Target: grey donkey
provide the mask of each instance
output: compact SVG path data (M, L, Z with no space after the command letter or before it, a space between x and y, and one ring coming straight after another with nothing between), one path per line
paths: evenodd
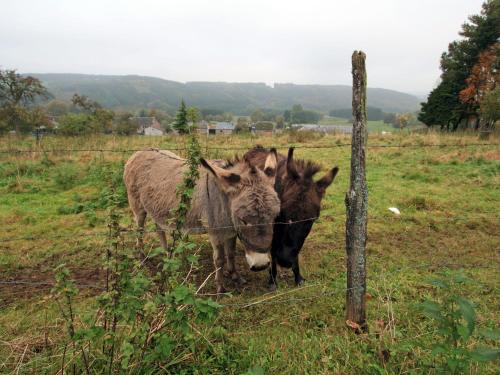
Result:
M217 293L225 293L223 276L224 260L224 252L227 262L227 272L236 283L245 283L235 268L235 255L236 237L243 245L247 262L252 272L266 269L270 264L270 251L273 235L273 222L280 210L280 201L274 189L277 161L276 149L266 158L263 169L253 165L249 160L236 158L232 161L210 160L201 159L200 175L193 193L191 207L187 215L186 229L204 227L208 233L213 249L213 255ZM143 232L146 216L150 215L155 222L162 247L168 250L165 233L168 229L166 223L179 203L175 189L182 181L186 166L186 161L170 151L150 149L134 153L125 165L124 177L129 203L140 231ZM138 243L142 247L142 236Z

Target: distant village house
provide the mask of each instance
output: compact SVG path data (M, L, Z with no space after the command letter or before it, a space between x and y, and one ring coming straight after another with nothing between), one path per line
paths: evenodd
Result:
M132 117L131 119L137 126L137 133L143 135L159 136L164 135L164 131L159 121L154 117Z
M206 121L201 121L197 126L197 130L199 134L217 135L218 134L232 134L234 130L235 125L229 122L220 122L210 123Z

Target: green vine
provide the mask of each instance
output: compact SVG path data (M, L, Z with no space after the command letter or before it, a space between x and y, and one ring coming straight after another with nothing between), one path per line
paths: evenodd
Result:
M105 253L104 268L106 273L105 290L97 299L98 311L79 313L75 311L72 301L78 292L68 270L62 266L57 269L55 293L57 300L66 301L60 308L67 326L68 338L74 353L72 361L73 373L148 373L185 371L192 354L206 350L212 353L213 348L206 348L208 323L213 322L220 307L215 301L198 296L194 285L190 279L192 269L197 266L196 244L190 241L183 229L191 203L191 198L198 179L198 164L201 154L200 147L195 134L190 134L189 141L187 167L182 184L177 189L179 204L175 212L175 229L172 234L173 244L172 257L159 248L150 253L148 257L158 259L163 266L161 271L155 274L138 259L134 246L127 242L120 225L119 196L116 185L111 183L108 196L109 204L108 226L110 233ZM60 365L63 370L68 364L64 354ZM164 284L165 276L169 282ZM82 355L76 355L79 349Z

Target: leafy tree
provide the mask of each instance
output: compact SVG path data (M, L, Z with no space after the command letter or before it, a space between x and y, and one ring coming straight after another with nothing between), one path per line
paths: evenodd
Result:
M283 114L283 115L285 122L286 122L290 123L291 121L291 111L289 110L285 110Z
M62 100L56 99L52 99L45 107L45 108L48 114L54 116L61 116L69 112L70 112L70 104Z
M468 116L476 108L471 108L470 103L465 103L460 100L460 92L466 88L467 84L466 80L470 75L474 66L478 61L481 52L485 50L496 42L500 36L500 0L489 0L483 3L480 15L469 16L469 21L464 24L460 33L463 39L450 43L447 51L441 55L441 82L430 94L426 102L421 104L423 105L418 119L429 126L438 125L443 129L456 130L462 120Z
M116 117L115 123L115 127L114 128L116 133L122 135L132 135L136 133L137 132L137 128L136 124L132 120L133 115L129 112L125 112L120 114Z
M72 102L75 107L80 108L85 112L90 114L89 120L93 123L89 126L89 130L95 132L101 131L107 133L111 133L113 128L113 124L114 112L110 110L105 109L97 102L92 100L86 96L82 95L74 94L72 98Z
M284 116L285 122L289 115L289 122L297 124L298 123L318 123L322 116L318 113L313 111L303 109L302 105L296 103L292 108L289 114L285 111Z
M429 126L438 125L443 129L450 130L450 125L454 123L453 127L457 127L461 119L461 112L462 106L458 98L458 92L460 91L460 87L457 83L449 80L440 83L430 94L426 103L422 103L421 111L419 116L419 120Z
M257 110L253 111L250 117L252 122L257 123L255 122L263 121L264 119L264 114L262 110L260 109L255 109Z
M161 123L168 123L172 121L173 119L171 115L167 112L163 110L154 108L155 109L151 109L148 114L149 117L154 117Z
M6 129L13 129L18 132L31 130L33 124L29 123L30 115L30 107L38 97L48 97L49 93L39 80L30 76L22 76L14 70L0 70L0 118Z
M188 108L187 109L187 117L188 121L192 123L193 126L201 119L200 112L197 107L190 107Z
M29 124L31 129L31 125L33 126L40 127L42 126L46 128L51 128L52 126L51 122L50 122L46 112L45 108L41 107L36 107L27 113L27 124Z
M480 106L483 101L485 96L494 89L500 79L500 73L497 71L500 66L500 61L498 56L500 55L500 43L497 43L481 52L478 61L473 67L470 75L466 80L467 87L460 91L459 96L462 103L468 107L469 112L473 114L479 111L482 116L484 112L479 110ZM491 123L491 119L484 121L482 118L481 121L476 116L475 130L479 128L480 123L484 126L488 127Z
M222 116L223 117L221 121L230 122L234 121L233 120L233 116L234 117L233 113L229 112L224 112Z
M237 133L244 132L248 132L249 130L248 125L248 119L245 117L238 117L236 126L235 127L235 132Z
M276 116L275 120L276 122L276 128L279 129L284 129L285 125L285 121L283 116L279 115L281 116Z
M177 112L176 117L172 126L176 131L181 134L185 134L189 132L188 121L188 115L186 106L183 99L182 101L181 99L181 103Z
M497 86L495 89L488 92L484 95L480 103L481 120L484 124L483 128L492 128L499 119L500 121L500 86Z
M91 114L81 113L67 113L58 120L59 124L58 130L61 134L66 135L74 136L85 135L97 132L97 130L95 127L95 123L92 118Z
M383 122L386 124L392 124L392 125L396 124L396 114L392 113L385 113L384 115Z
M411 123L415 118L414 114L410 112L407 113L397 114L395 119L395 123L394 126L401 129L405 128L411 124Z
M72 98L72 102L75 107L79 107L89 112L94 112L98 109L102 108L102 107L98 102L94 101L91 100L91 99L84 95L80 95L75 93Z

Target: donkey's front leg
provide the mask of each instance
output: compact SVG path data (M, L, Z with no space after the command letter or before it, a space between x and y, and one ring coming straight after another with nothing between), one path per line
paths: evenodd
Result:
M224 247L227 263L227 272L228 274L234 282L240 285L245 284L246 280L240 276L237 270L236 271L235 260L236 237L228 239L224 242Z
M272 291L276 290L277 286L277 264L276 257L274 256L272 256L272 264L269 272L270 272L268 284L268 288Z
M215 280L218 294L224 293L227 291L224 287L224 278L223 274L224 260L224 244L216 241L215 239L211 238L211 241L213 249L213 258L215 270Z
M294 274L295 282L296 286L300 286L305 283L305 279L301 276L300 272L298 255L297 257L293 263L292 265L292 269Z

